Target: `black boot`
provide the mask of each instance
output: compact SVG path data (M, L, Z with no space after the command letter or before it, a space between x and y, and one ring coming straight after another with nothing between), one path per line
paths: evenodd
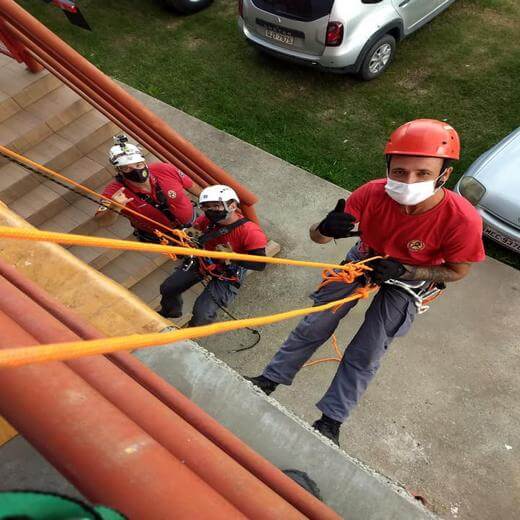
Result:
M331 418L330 418L323 414L321 418L317 420L313 423L312 427L333 442L339 447L339 433L340 427L342 423Z
M262 375L254 377L245 377L243 378L252 383L261 390L267 395L269 395L277 388L278 384Z
M158 314L165 318L171 318L173 319L182 317L183 313L178 311L170 311L168 312L161 307L161 309L157 310Z

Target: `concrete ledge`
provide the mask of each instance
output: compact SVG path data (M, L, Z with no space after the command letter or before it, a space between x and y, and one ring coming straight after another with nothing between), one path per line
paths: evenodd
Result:
M118 284L81 261L59 245L50 243L21 241L10 239L0 239L0 256L6 261L39 285L63 304L73 310L107 336L127 335L134 333L159 332L170 324L138 298ZM33 227L11 211L0 201L0 225L15 227Z
M296 469L304 471L317 483L325 502L348 520L410 520L438 518L425 509L401 487L348 455L316 432L306 423L292 414L272 398L267 397L228 366L194 342L180 342L171 345L140 350L134 354L162 377L274 464L281 469Z

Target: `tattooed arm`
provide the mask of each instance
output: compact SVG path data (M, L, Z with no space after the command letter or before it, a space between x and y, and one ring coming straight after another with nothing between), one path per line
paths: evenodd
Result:
M416 281L425 280L445 283L458 281L465 277L469 272L471 268L471 263L447 263L437 266L426 266L424 267L405 265L406 273L399 278L400 280Z

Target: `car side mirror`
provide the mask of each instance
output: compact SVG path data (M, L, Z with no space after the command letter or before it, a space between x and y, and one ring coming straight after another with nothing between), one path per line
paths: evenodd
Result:
M361 0L363 4L374 4L379 3L383 0Z

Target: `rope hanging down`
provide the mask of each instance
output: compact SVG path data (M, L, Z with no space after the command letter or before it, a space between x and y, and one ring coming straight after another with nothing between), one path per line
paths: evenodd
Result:
M220 322L208 325L177 330L165 333L154 333L81 341L59 343L29 347L23 347L0 350L0 367L13 367L36 363L51 361L64 361L85 356L98 355L124 350L129 350L162 345L183 340L200 338L248 327L258 327L309 314L317 313L336 308L347 302L368 297L369 294L378 289L370 287L362 287L349 297L318 306L294 310L267 316L230 321Z

